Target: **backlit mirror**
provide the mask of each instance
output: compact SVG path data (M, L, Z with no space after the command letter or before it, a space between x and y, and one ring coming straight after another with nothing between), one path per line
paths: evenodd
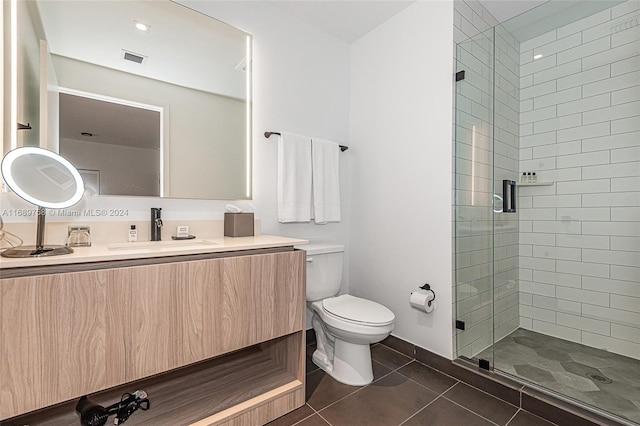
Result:
M3 251L1 256L10 257L25 257L58 255L72 253L73 249L63 246L44 246L44 237L46 208L68 208L80 201L84 192L84 186L83 181L79 173L71 163L59 155L51 151L36 147L22 147L10 151L4 156L1 166L2 177L11 190L25 200L38 206L36 246L24 246Z
M251 197L251 36L247 33L174 2L166 0L140 1L76 1L60 0L26 1L11 2L18 12L18 48L24 50L19 56L24 59L17 77L32 79L34 74L40 74L39 117L18 117L18 121L32 123L33 130L20 130L18 139L33 140L33 132L39 132L40 146L59 152L76 166L85 180L89 191L101 195L159 196L175 198L208 199L247 199ZM28 61L39 62L39 72L36 67ZM26 100L19 93L18 104Z

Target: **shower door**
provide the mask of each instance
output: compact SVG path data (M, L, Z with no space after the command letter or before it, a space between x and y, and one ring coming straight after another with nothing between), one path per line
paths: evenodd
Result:
M454 211L455 265L454 284L456 300L456 351L458 357L472 358L483 349L492 347L494 340L493 318L494 314L494 262L493 163L493 41L494 33L491 29L456 45L455 57L456 81L455 85L454 174ZM485 354L484 358L493 365L491 354Z
M455 199L454 214L455 238L456 348L457 356L477 360L482 367L489 368L493 366L493 343L518 328L518 219L517 204L504 199L503 181L515 182L518 178L518 76L515 70L518 58L515 43L498 29L492 28L456 45L455 122Z

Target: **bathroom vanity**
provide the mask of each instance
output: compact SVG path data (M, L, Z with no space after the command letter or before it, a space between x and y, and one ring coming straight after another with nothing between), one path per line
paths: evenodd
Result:
M152 404L148 411L137 410L126 424L181 425L211 425L216 424L253 425L265 423L304 405L305 253L292 247L306 241L265 236L221 240L210 247L164 248L155 252L142 246L125 254L121 250L98 247L76 250L74 263L60 255L56 260L34 259L1 260L0 266L0 421L19 416L6 424L79 425L75 404L80 395L88 395L93 402L106 406L118 401L123 393L145 389Z

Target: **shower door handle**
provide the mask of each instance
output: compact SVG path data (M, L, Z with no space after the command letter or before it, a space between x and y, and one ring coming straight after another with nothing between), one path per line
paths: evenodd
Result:
M503 180L503 213L516 213L516 182L512 180Z
M503 212L503 208L497 209L495 208L496 204L496 200L497 200L501 203L503 203L503 197L499 196L501 195L493 194L493 207L494 205L493 212L496 213L501 213Z

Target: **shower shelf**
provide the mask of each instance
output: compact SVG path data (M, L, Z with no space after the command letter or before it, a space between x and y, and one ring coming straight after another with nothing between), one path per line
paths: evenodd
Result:
M542 182L523 183L517 183L517 186L521 187L526 186L550 186L554 184L556 182L546 182L540 181Z

